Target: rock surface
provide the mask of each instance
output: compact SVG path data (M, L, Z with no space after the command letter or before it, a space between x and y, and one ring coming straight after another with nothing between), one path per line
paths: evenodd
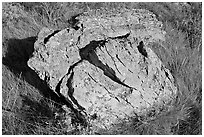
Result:
M108 12L104 10L97 10L81 14L73 18L73 27L57 31L46 28L42 29L38 35L38 39L35 43L33 56L29 59L28 64L39 76L42 79L47 82L50 88L59 95L63 95L73 107L75 109L91 117L92 121L97 120L98 125L102 127L107 127L121 119L125 119L136 114L140 115L146 113L149 107L159 111L158 108L166 104L173 99L178 89L174 85L174 80L172 76L152 50L147 46L153 42L165 41L165 32L161 30L162 25L151 12L144 10L130 10Z

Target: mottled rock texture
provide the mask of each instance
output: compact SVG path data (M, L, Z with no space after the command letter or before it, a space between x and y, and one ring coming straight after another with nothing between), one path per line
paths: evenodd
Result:
M125 119L132 116L145 114L149 108L159 111L159 107L166 104L173 99L177 89L174 85L174 80L172 76L162 63L155 53L147 46L154 42L159 43L165 40L165 32L161 30L162 25L151 12L144 10L131 10L115 11L95 10L73 17L72 23L72 27L62 30L53 30L46 28L41 30L35 43L33 56L29 59L28 64L39 76L42 80L46 81L50 88L58 94L64 96L74 109L91 118L93 122L97 120L98 125L106 127L116 122L120 119Z

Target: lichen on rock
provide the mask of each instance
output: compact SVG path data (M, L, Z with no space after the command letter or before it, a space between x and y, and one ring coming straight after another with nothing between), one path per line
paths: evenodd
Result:
M159 43L165 40L165 33L162 29L162 23L157 20L154 14L146 10L132 10L114 11L108 12L104 10L95 10L87 12L75 17L76 24L71 28L56 31L46 28L42 29L38 36L38 39L35 43L35 50L32 57L29 59L28 64L50 87L56 94L64 96L72 107L76 110L85 114L89 117L94 117L91 121L98 120L98 125L102 127L107 127L115 123L120 119L124 119L132 116L136 114L144 114L150 108L154 106L161 106L166 104L173 99L178 89L174 85L174 80L170 72L165 67L157 56L148 46L151 42L155 42Z

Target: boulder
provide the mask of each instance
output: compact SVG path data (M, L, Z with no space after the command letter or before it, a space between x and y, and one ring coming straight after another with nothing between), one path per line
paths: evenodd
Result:
M174 84L174 80L169 70L165 68L161 61L149 46L153 42L160 43L165 40L165 33L162 29L162 23L157 20L154 14L146 10L138 9L136 10L126 10L114 11L96 10L87 12L74 17L73 19L75 23L72 27L61 30L54 30L47 28L42 29L38 35L38 39L35 43L33 56L28 60L28 66L36 72L42 80L44 80L48 85L57 95L65 97L71 106L95 124L103 128L108 127L120 120L127 119L135 115L144 115L148 110L154 108L158 114L160 107L166 105L174 99L177 89Z

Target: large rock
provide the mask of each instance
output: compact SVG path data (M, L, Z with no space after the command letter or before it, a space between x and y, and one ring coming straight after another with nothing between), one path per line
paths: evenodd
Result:
M58 31L56 31L46 28L42 29L38 36L38 39L35 43L35 50L32 57L29 59L28 64L50 87L56 94L65 96L72 107L82 113L98 123L102 127L107 127L121 119L125 119L132 116L145 114L149 108L154 108L159 114L159 107L168 104L174 97L177 91L175 86L173 77L153 51L147 46L154 42L159 43L165 40L165 32L161 30L162 23L158 21L152 13L145 10L130 10L108 12L104 10L97 10L81 14L73 19L73 27Z

